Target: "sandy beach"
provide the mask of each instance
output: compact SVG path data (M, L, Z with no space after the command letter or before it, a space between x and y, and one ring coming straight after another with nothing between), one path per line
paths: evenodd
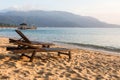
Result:
M99 51L88 50L80 49L76 49L72 50L72 57L71 61L68 62L67 56L61 55L59 58L56 53L50 53L49 55L46 53L37 53L37 54L33 62L28 62L28 58L26 57L22 57L22 59L19 58L19 55L11 54L5 54L1 53L0 56L0 80L120 80L120 56L118 55L112 55L108 53L104 53Z
M120 80L120 0L0 0L0 80Z

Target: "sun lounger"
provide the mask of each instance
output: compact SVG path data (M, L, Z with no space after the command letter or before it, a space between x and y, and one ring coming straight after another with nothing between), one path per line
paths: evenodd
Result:
M70 61L71 57L71 50L70 49L62 48L41 48L37 46L32 45L34 44L25 43L27 42L18 41L13 42L18 45L22 45L21 46L16 48L8 49L9 50L16 54L18 53L23 55L21 56L28 56L26 57L30 58L30 62L32 62L34 57L37 52L57 52L59 57L61 53L62 54L63 54L68 56ZM24 54L26 53L30 53L33 55L29 56Z
M35 41L31 41L19 30L15 30L21 37L21 39L18 39L21 41L35 45L42 45L42 47L48 47L48 48L53 45L55 45L51 43L39 42Z
M69 56L68 57L70 58L68 58L70 62L71 57L71 53L69 49L63 48L42 48L38 49L25 49L15 50L11 51L16 54L18 53L23 55L21 56L26 56L31 59L28 61L32 62L34 57L37 52L57 52L59 57L61 53L62 54ZM29 56L24 54L27 53L31 53L33 55Z
M18 45L18 47L14 48L16 47L12 48L6 48L10 51L12 51L12 52L17 54L18 53L23 55L21 56L26 56L31 59L29 60L32 61L33 61L33 59L36 53L39 52L57 52L59 57L61 53L62 54L63 54L68 56L70 61L71 57L71 50L70 49L62 48L50 48L51 45L55 45L54 44L48 43L43 43L32 41L29 40L21 31L17 30L16 31L21 37L22 38L18 40L12 39L10 39L10 42L16 45ZM24 54L26 53L30 53L33 55L29 56ZM42 47L36 46L37 45L42 45Z

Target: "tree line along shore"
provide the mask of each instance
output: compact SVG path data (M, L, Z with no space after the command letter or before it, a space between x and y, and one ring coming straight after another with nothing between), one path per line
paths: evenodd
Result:
M19 25L11 24L0 23L0 28L15 28Z

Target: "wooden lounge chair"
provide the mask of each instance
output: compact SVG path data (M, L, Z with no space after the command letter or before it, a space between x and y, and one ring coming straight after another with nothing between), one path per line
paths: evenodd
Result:
M39 52L57 52L59 57L61 53L62 54L63 54L68 56L70 61L71 57L71 51L70 53L71 50L70 49L62 48L50 48L51 45L55 45L51 43L44 43L32 41L29 40L21 31L17 30L16 31L21 37L22 38L18 40L12 39L10 39L10 43L11 41L14 45L15 44L19 46L15 48L6 48L9 50L13 52L14 53L18 53L23 55L20 56L26 56L31 59L29 60L32 61L33 61L33 59L36 53ZM27 53L32 53L32 55L30 56L24 54ZM42 48L37 46L34 45L42 45Z
M20 56L28 56L26 57L30 58L30 62L32 62L34 57L37 52L57 52L59 57L61 53L62 54L63 54L68 56L70 61L71 57L71 50L70 49L62 48L41 48L37 46L35 46L32 44L27 43L22 41L16 41L15 39L14 43L18 45L21 45L21 47L11 49L7 49L9 50L16 54L16 53L23 54ZM31 56L25 55L25 53L31 53Z
M19 40L30 44L37 45L42 45L42 47L48 47L48 48L53 45L55 45L51 43L39 42L35 41L31 41L19 30L15 30L20 36L21 38ZM14 39L10 39L11 43L13 40Z

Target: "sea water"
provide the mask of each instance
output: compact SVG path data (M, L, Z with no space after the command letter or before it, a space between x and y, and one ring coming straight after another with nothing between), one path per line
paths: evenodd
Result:
M103 49L112 50L120 51L120 28L54 28L56 27L48 28L41 28L41 27L36 30L20 30L31 40L39 41L50 42L56 42L68 44L79 46L86 47L99 48ZM20 37L14 30L16 29L14 28L11 29L7 28L2 29L4 28L0 29L0 36L2 36L12 38L20 38Z

